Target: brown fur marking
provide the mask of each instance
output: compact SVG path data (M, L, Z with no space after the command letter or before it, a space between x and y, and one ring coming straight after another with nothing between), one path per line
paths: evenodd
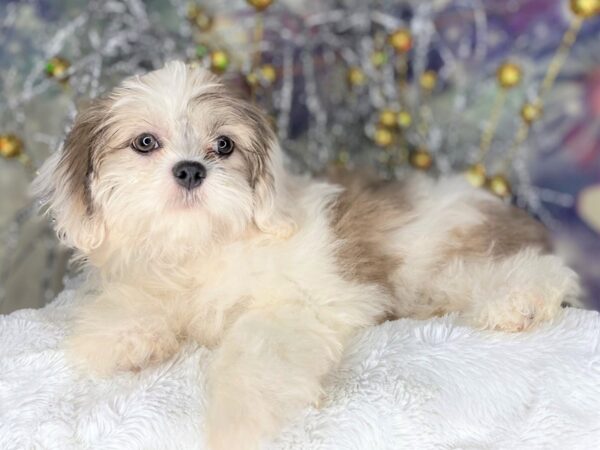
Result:
M333 174L332 180L346 188L333 205L331 220L334 231L340 242L337 254L338 261L346 278L364 283L382 285L390 294L394 295L394 286L389 278L401 262L401 256L387 253L385 248L394 232L408 221L407 213L410 209L410 204L406 198L402 183L376 180L362 174Z
M90 189L90 180L95 168L102 157L98 151L106 130L102 128L102 123L106 120L109 108L108 99L96 99L86 108L77 115L74 126L66 138L59 164L59 170L65 175L61 178L65 181L74 201L82 207L88 214L92 213L93 208Z
M526 247L538 248L545 253L550 252L551 248L548 233L544 226L532 218L529 214L515 207L495 202L485 201L478 205L479 210L486 216L484 222L474 227L451 230L449 234L448 246L442 251L441 255L442 264L453 258L482 257L503 258L514 254Z

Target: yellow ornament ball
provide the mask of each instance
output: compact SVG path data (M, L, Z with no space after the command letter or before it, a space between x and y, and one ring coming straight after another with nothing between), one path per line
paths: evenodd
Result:
M423 73L420 78L420 84L422 88L429 91L434 89L437 83L437 73L432 70L428 70L424 72Z
M411 31L405 28L402 28L395 31L389 36L388 41L394 50L399 53L406 53L411 50L413 43Z
M483 164L479 163L470 166L466 171L465 175L470 184L476 187L481 187L485 185L486 181L486 170Z
M538 101L537 103L527 103L522 106L520 113L523 120L525 123L530 124L541 117L542 113L542 108Z
M267 9L273 2L273 0L247 0L248 4L249 4L254 7L257 11L263 11Z
M388 128L382 127L377 127L374 134L373 139L376 144L381 147L389 147L394 141L394 136L392 132Z
M12 134L2 134L0 137L0 156L7 158L13 158L17 157L21 155L23 151L23 142L16 135Z
M352 87L363 86L366 82L366 76L362 70L358 67L352 67L348 70L347 77L348 82Z
M402 128L409 128L412 123L412 117L410 113L406 111L400 111L397 115L397 122L399 127Z
M517 64L512 62L503 62L499 67L496 74L498 82L502 88L508 89L512 88L516 86L521 82L522 78L522 71L521 67Z
M246 81L250 86L255 87L259 82L258 76L255 71L248 73L246 76Z
M495 194L500 197L506 198L511 196L511 190L510 185L507 179L502 175L495 175L488 180L488 188Z
M255 86L259 84L265 86L270 86L275 82L277 78L277 73L274 65L266 64L251 72L246 75L246 80L250 86Z
M273 65L269 64L264 64L266 65L261 66L259 70L261 77L267 85L268 84L272 84L276 81L277 77L277 73L275 68Z
M45 72L47 76L58 79L62 79L66 78L68 70L70 66L70 62L64 58L57 56L52 58L45 64Z
M430 169L433 163L433 158L431 154L427 150L423 149L418 149L410 153L409 160L410 164L414 167L421 170L426 170Z
M397 116L396 112L390 109L385 109L380 111L378 120L379 124L385 127L389 128L393 128L397 126Z
M600 14L600 0L570 0L570 8L573 13L577 16L581 18L586 19L593 17Z
M225 51L217 50L210 53L210 64L211 70L217 73L222 73L227 70L230 62L229 55Z

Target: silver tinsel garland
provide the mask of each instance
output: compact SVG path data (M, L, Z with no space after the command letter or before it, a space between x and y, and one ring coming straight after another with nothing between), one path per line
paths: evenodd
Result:
M501 59L497 44L507 40L506 31L489 22L485 2L478 0L396 1L278 1L259 14L243 0L198 2L203 22L191 17L189 0L152 1L130 0L91 1L83 8L66 1L61 7L65 15L59 20L44 20L38 13L44 2L31 0L5 4L0 23L0 56L11 64L0 72L0 133L14 133L22 138L31 172L15 166L3 190L15 202L0 204L0 305L4 295L20 295L23 277L42 281L38 293L50 300L59 288L67 254L58 247L50 228L35 218L34 205L25 201L25 183L50 152L58 148L81 102L104 92L125 77L162 66L166 60L181 59L210 67L212 51L225 51L230 61L223 76L242 89L248 89L247 78L265 63L276 69L276 79L257 79L252 92L258 103L273 115L279 137L296 170L318 171L331 163L376 166L384 176L398 176L414 167L406 163L406 152L424 148L434 158L433 174L459 172L476 159L480 138L499 88L494 73ZM507 99L506 109L514 112L503 116L489 154L491 163L511 145L520 119L517 111L522 101L535 95L551 54L548 36L551 25L533 30L528 42L514 41L514 52L524 68L524 80ZM556 225L545 205L549 203L570 207L573 196L533 186L529 176L527 151L521 151L513 161L512 182L517 203L525 206L550 225ZM413 122L395 143L384 149L373 142L383 110L406 111ZM412 37L411 52L402 58L389 44L388 37L397 29L407 29ZM59 77L48 76L48 62L58 56L65 59L65 72ZM436 85L428 92L419 83L422 74L433 69ZM545 136L534 132L533 141L538 149L551 146L542 141L556 139L556 131ZM23 275L33 257L45 262L32 273ZM354 68L365 82L348 84L348 72ZM551 117L554 105L551 97L545 107ZM564 28L571 12L564 8ZM257 52L260 56L260 66L255 65Z

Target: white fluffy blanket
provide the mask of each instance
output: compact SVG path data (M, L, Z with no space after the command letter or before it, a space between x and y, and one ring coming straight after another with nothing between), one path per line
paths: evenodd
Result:
M568 309L561 320L529 333L514 334L479 332L454 324L452 317L424 321L400 320L369 329L357 336L338 371L327 380L326 399L320 409L308 408L267 449L464 449L600 449L600 314ZM23 310L0 318L0 449L201 449L205 391L203 374L212 355L207 349L189 347L176 358L160 366L137 374L127 373L102 381L76 375L67 365L60 348L74 300L72 291L68 291L42 310Z

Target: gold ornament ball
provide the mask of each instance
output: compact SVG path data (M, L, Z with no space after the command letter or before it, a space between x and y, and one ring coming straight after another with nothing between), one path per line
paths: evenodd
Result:
M247 74L246 79L249 85L254 86L258 85L260 83L266 86L273 84L277 78L277 73L275 67L269 64L266 64Z
M45 72L47 76L52 77L58 79L64 79L68 70L70 66L69 61L61 57L57 56L51 58L46 64L45 68Z
M373 139L376 144L381 147L387 147L392 144L394 140L394 136L392 132L388 128L382 127L377 127L375 131Z
M202 9L197 5L193 3L190 3L187 8L187 11L186 16L189 20L193 20L199 13Z
M192 4L188 7L187 16L188 20L195 25L202 31L208 31L212 28L213 22L213 18L209 15L201 8L197 4Z
M510 62L503 62L499 67L496 74L498 82L502 88L509 89L514 87L520 83L522 79L522 69L518 64Z
M227 70L230 62L228 54L225 51L219 50L210 53L211 70L217 73L221 73Z
M412 123L412 117L410 113L406 111L400 111L397 115L397 122L400 128L408 128Z
M263 11L267 9L273 2L273 0L247 0L248 4L249 4L254 7L257 11Z
M246 81L249 85L253 87L257 85L258 85L259 80L257 75L255 71L251 72L246 75Z
M476 187L482 187L486 182L486 170L483 164L478 163L470 166L466 171L465 175L470 184Z
M542 113L542 106L538 103L527 103L522 106L520 113L523 120L525 123L530 124L541 117Z
M360 68L356 67L351 67L348 71L347 75L348 83L353 87L360 86L364 85L366 81L366 77L364 73Z
M420 84L423 89L428 90L433 90L435 87L437 83L437 73L432 70L428 70L424 72L423 73L420 78Z
M397 113L390 109L385 109L380 111L378 120L379 124L385 127L389 128L393 128L397 126Z
M422 170L426 170L430 169L433 163L433 159L431 154L427 150L423 149L418 149L410 153L409 161L412 166L418 169Z
M16 135L12 134L4 134L0 136L0 156L7 158L13 158L17 157L21 155L23 151L23 143Z
M586 19L593 17L596 15L600 15L600 0L570 0L570 6L572 13L581 18Z
M410 30L404 28L394 31L389 37L389 42L396 52L401 53L405 53L409 51L412 47L412 36Z
M500 197L506 198L511 195L511 190L510 185L507 179L502 175L495 175L489 179L488 184L488 188L495 194Z
M277 74L276 70L274 66L270 64L266 64L262 66L261 66L259 70L262 78L268 85L272 84L275 82L277 78Z

